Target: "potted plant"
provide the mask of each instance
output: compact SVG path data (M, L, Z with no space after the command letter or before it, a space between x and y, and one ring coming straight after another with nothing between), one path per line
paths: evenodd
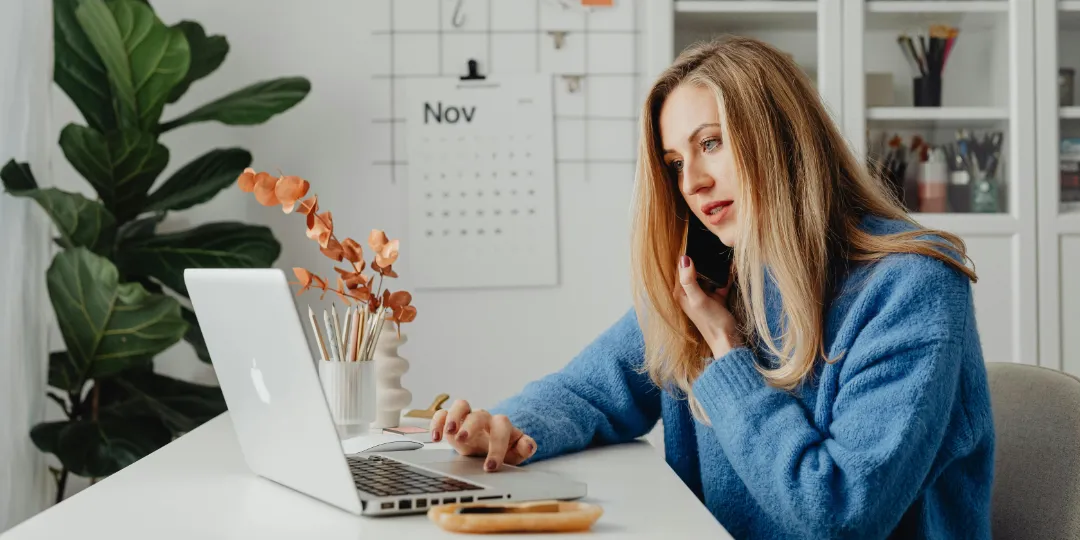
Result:
M169 150L158 139L164 133L193 123L214 121L230 125L257 125L295 106L310 92L310 83L302 77L287 77L257 82L179 116L164 120L166 107L181 98L192 84L216 71L230 50L225 36L207 36L201 25L189 20L166 26L144 0L54 0L54 81L78 108L86 124L68 123L58 137L63 155L94 190L97 198L38 185L28 165L11 160L0 171L6 193L35 200L55 224L59 249L46 273L47 289L67 349L50 353L47 396L61 408L67 419L39 424L29 433L36 447L57 457L61 467L54 469L58 501L64 497L68 474L94 478L110 475L226 410L219 388L195 384L154 373L153 357L184 338L203 362L210 362L195 316L176 298L186 296L182 272L189 267L268 267L279 257L280 245L268 228L232 221L208 223L178 232L157 233L157 226L169 213L207 202L232 183L253 159L243 148L214 148L157 183L169 160Z
M336 289L329 279L302 267L293 268L299 287L298 294L314 289L321 290L320 299L331 291L347 306L345 321L340 323L336 311L332 314L325 335L319 330L318 320L311 312L311 327L324 360L339 360L335 362L320 362L320 372L327 397L336 420L343 423L366 423L370 418L376 427L397 427L401 411L411 401L411 393L402 387L400 379L408 369L408 362L397 354L397 348L406 341L401 332L402 324L414 321L417 314L409 291L384 288L384 278L398 278L393 266L399 256L399 239L390 240L382 229L372 229L366 243L374 254L370 262L371 275L366 274L367 265L362 245L351 237L338 240L331 211L320 212L318 197L314 195L306 199L311 183L298 176L277 176L247 168L237 179L240 189L253 194L262 206L280 206L286 214L297 213L305 217L306 236L318 244L320 252L335 263ZM378 381L359 401L348 398L367 385L360 380L373 377ZM345 404L370 403L376 394L378 403L367 407L373 410L347 409ZM396 326L396 333L384 337L384 324L388 320ZM372 360L376 360L376 374L363 371ZM354 302L357 306L355 311L350 310Z

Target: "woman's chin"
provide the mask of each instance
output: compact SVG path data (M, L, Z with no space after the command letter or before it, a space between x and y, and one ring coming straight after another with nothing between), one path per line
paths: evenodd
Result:
M718 225L709 227L712 232L718 237L723 244L729 247L733 247L737 235L733 225L726 222L724 222Z

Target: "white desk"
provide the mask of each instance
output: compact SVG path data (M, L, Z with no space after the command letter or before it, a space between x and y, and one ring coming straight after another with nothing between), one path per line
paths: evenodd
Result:
M2 540L74 538L142 539L199 539L228 538L265 540L271 538L368 539L393 539L462 538L467 536L444 532L423 515L380 518L358 517L253 475L245 467L227 412L118 473L77 494L1 535ZM601 505L605 512L588 535L557 535L562 540L577 538L731 538L665 463L659 452L648 443L640 442L593 450L536 463L528 467L564 474L588 482L589 494L585 501Z

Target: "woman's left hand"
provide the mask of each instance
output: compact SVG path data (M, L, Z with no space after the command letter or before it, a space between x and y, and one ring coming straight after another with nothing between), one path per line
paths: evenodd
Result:
M732 349L740 345L737 330L737 323L727 307L727 295L730 290L730 283L723 288L707 294L698 283L694 263L688 256L681 256L678 266L679 281L673 292L675 299L705 339L713 354L713 358L720 358Z

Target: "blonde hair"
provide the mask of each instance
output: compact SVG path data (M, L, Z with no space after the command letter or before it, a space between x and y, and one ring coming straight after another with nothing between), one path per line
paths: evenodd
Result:
M974 271L936 248L952 251L962 262L968 260L963 240L947 232L924 229L912 220L896 197L853 155L805 74L787 55L760 41L739 37L727 37L688 48L657 79L643 104L633 212L632 265L636 309L646 345L644 370L657 385L686 395L697 418L706 418L690 389L712 352L671 295L677 281L677 260L683 249L690 210L663 162L658 126L659 112L666 97L680 84L697 84L715 93L719 109L725 113L730 146L741 181L736 203L739 234L734 246L733 282L728 307L738 322L744 343L765 346L780 360L774 368L757 367L770 385L792 391L805 381L819 359L829 361L822 332L828 307L838 280L849 262L872 262L892 253L914 253L940 259L976 281ZM766 266L782 298L781 343L776 344L768 326L763 292ZM915 224L913 231L876 236L859 229L863 217L869 215ZM918 237L933 234L943 241Z

